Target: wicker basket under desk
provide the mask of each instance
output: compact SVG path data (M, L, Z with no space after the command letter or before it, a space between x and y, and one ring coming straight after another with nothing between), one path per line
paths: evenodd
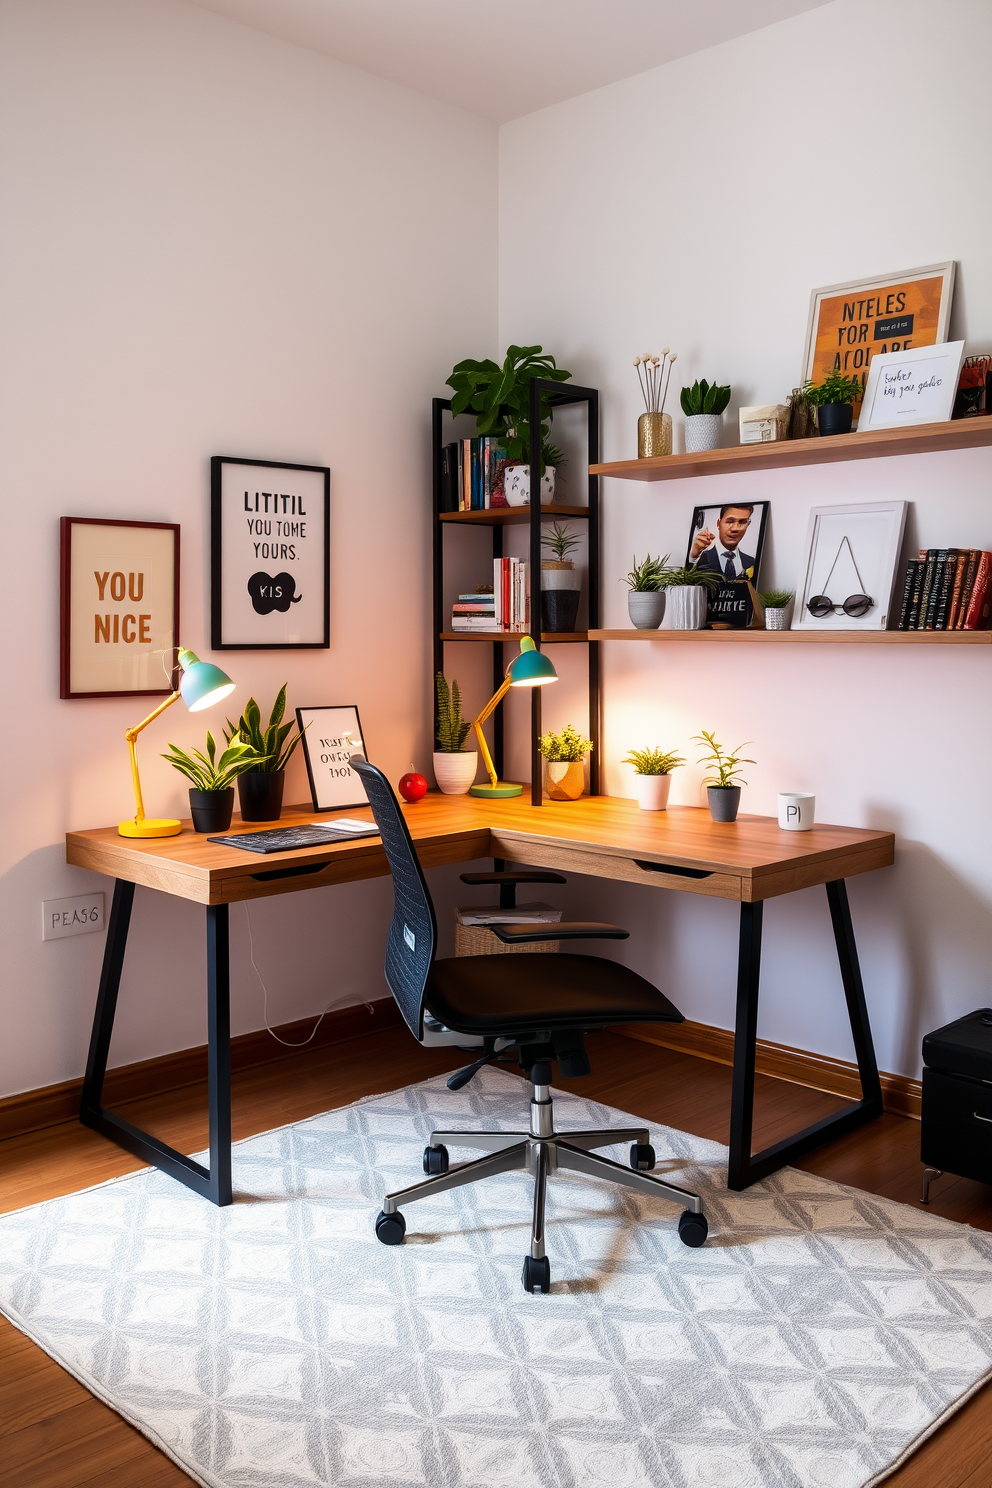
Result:
M455 944L457 957L495 954L532 953L555 953L560 951L560 941L541 941L515 945L506 944L499 940L492 930L483 925L468 925L461 923L456 910Z

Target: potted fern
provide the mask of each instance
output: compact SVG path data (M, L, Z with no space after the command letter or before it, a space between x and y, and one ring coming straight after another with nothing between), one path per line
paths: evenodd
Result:
M547 632L570 633L575 631L580 597L579 580L574 561L567 556L580 542L580 537L556 520L550 531L542 535L541 542L554 556L541 564L542 610L542 627Z
M685 763L684 758L674 752L666 752L657 747L641 749L632 749L624 759L623 763L632 765L635 773L635 792L641 809L651 811L666 811L669 796L672 770Z
M853 417L853 404L863 396L862 381L855 375L848 376L836 369L829 372L819 384L808 380L804 385L802 391L808 404L815 408L818 435L825 436L851 432Z
M573 725L568 724L558 732L550 731L539 737L538 750L546 761L546 790L551 800L576 800L583 794L585 783L584 758L593 747L592 741L582 736Z
M738 779L742 774L741 765L755 762L742 756L737 752L747 745L739 744L734 752L726 753L715 738L715 733L704 731L693 739L704 746L706 751L698 761L709 766L712 773L705 778L710 813L713 821L729 823L736 821L739 808L741 789L744 782Z
M464 743L471 727L470 722L462 719L460 690L457 680L453 680L450 687L442 672L436 674L436 699L437 703L436 746L433 756L433 765L436 782L440 791L446 794L466 794L475 779L478 762L478 750L464 750Z
M465 359L456 365L446 383L452 388L451 415L469 412L476 414L477 435L497 438L507 453L504 493L508 506L528 505L530 498L530 383L533 378L565 382L573 374L557 366L554 356L544 352L540 345L524 346L510 345L501 366L492 360ZM564 461L561 453L550 441L552 410L548 392L541 395L540 502L547 503L553 500L556 470Z
M669 557L655 558L648 554L639 564L634 555L632 569L625 579L629 587L628 602L628 613L634 627L640 629L658 629L665 614L666 602L664 583Z
M236 736L245 741L254 752L255 761L237 780L241 818L247 822L275 821L281 814L283 799L286 767L300 741L300 733L289 739L295 724L283 722L288 684L284 684L277 695L264 731L261 724L261 712L254 698L249 699L236 726L228 719L224 737L229 745Z
M234 803L234 782L245 772L257 767L257 753L236 733L227 740L226 747L218 759L215 740L209 730L206 735L206 754L196 749L189 753L170 742L169 751L161 756L192 782L189 797L194 830L202 833L227 831L231 823Z
M685 416L685 449L687 453L710 450L719 447L722 416L731 399L731 386L712 384L703 379L695 382L691 388L683 387L680 394L680 403Z
M722 581L722 575L714 571L700 568L694 564L667 570L661 577L660 582L667 594L671 609L671 629L692 630L704 628L706 623L708 594L717 589Z

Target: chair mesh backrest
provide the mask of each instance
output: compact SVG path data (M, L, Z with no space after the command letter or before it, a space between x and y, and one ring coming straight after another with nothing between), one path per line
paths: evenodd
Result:
M432 902L410 834L391 786L382 772L359 756L352 756L350 763L362 781L381 836L391 872L395 899L394 912L387 940L385 963L386 980L405 1021L419 1041L423 1033L423 997L434 959L437 936L436 920Z

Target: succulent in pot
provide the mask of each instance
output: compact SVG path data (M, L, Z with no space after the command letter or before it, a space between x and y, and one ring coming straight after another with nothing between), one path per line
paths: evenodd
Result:
M691 387L682 387L680 394L680 405L685 416L685 448L687 453L709 450L718 447L723 414L730 402L732 390L729 385L709 384L706 379L698 380Z
M709 766L711 773L704 778L711 817L716 822L733 822L737 819L743 782L741 765L755 762L738 753L747 744L739 744L732 752L725 752L715 737L715 732L703 731L693 739L705 747L706 752L699 757L699 762Z
M628 613L634 627L640 629L658 629L665 614L666 600L663 582L664 576L669 570L667 566L670 555L657 559L648 553L639 563L634 555L632 568L625 580L629 587L628 602Z
M672 629L688 630L704 628L706 623L708 594L716 590L722 581L722 576L717 572L691 564L667 570L662 576L661 583L666 593Z
M557 365L554 357L539 345L525 346L509 345L502 366L491 359L465 359L455 366L446 383L453 391L451 406L452 416L468 412L476 414L477 435L497 438L506 456L503 491L506 504L516 506L529 504L531 480L530 417L530 382L535 378L553 381L568 381L573 374ZM564 462L561 452L550 441L552 410L549 393L542 391L540 406L540 439L539 464L541 468L540 502L553 500L556 472Z
M576 800L582 795L585 783L584 759L593 746L592 740L584 737L572 724L567 724L558 732L550 731L540 736L538 743L539 751L546 761L546 790L552 800Z
M278 820L282 809L286 767L301 739L299 731L290 739L295 723L283 723L286 705L287 684L283 684L271 709L267 726L262 729L260 708L253 697L249 699L237 724L226 721L225 738L229 744L236 735L247 742L256 754L257 762L237 778L241 820L253 822Z
M464 744L471 726L470 722L463 719L461 709L461 695L458 681L453 679L450 685L442 672L436 673L436 748L433 755L434 774L439 790L446 794L466 794L473 783L478 766L478 750L464 750Z
M861 399L863 394L863 384L857 376L849 376L835 368L818 384L808 380L804 385L802 391L806 401L816 409L816 419L818 434L825 436L850 432L853 420L853 404Z
M551 529L542 535L541 543L553 556L541 563L542 629L547 632L572 633L576 628L580 593L579 578L574 561L567 556L580 542L580 537L567 526L555 521Z
M218 758L216 742L209 730L206 735L206 754L196 749L189 753L170 742L169 751L161 756L192 782L189 797L194 828L198 832L224 832L231 824L234 802L234 782L246 771L257 766L258 757L254 749L237 734L227 740L226 747Z
M772 589L760 593L759 598L764 609L765 627L770 630L784 630L788 628L788 620L789 608L794 597L794 592L776 589Z
M632 765L635 772L635 790L640 808L644 810L661 811L667 808L672 770L686 763L684 758L675 752L666 752L657 746L643 749L631 749L622 762Z

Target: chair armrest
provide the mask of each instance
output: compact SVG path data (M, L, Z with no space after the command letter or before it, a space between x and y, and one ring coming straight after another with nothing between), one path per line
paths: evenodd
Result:
M519 944L551 940L605 939L629 939L629 932L621 927L605 923L587 922L534 922L528 923L492 924L486 926L503 944Z
M568 882L565 876L551 871L539 870L519 870L521 871L464 873L460 875L461 881L470 885L489 885L543 883L555 883L564 884Z

